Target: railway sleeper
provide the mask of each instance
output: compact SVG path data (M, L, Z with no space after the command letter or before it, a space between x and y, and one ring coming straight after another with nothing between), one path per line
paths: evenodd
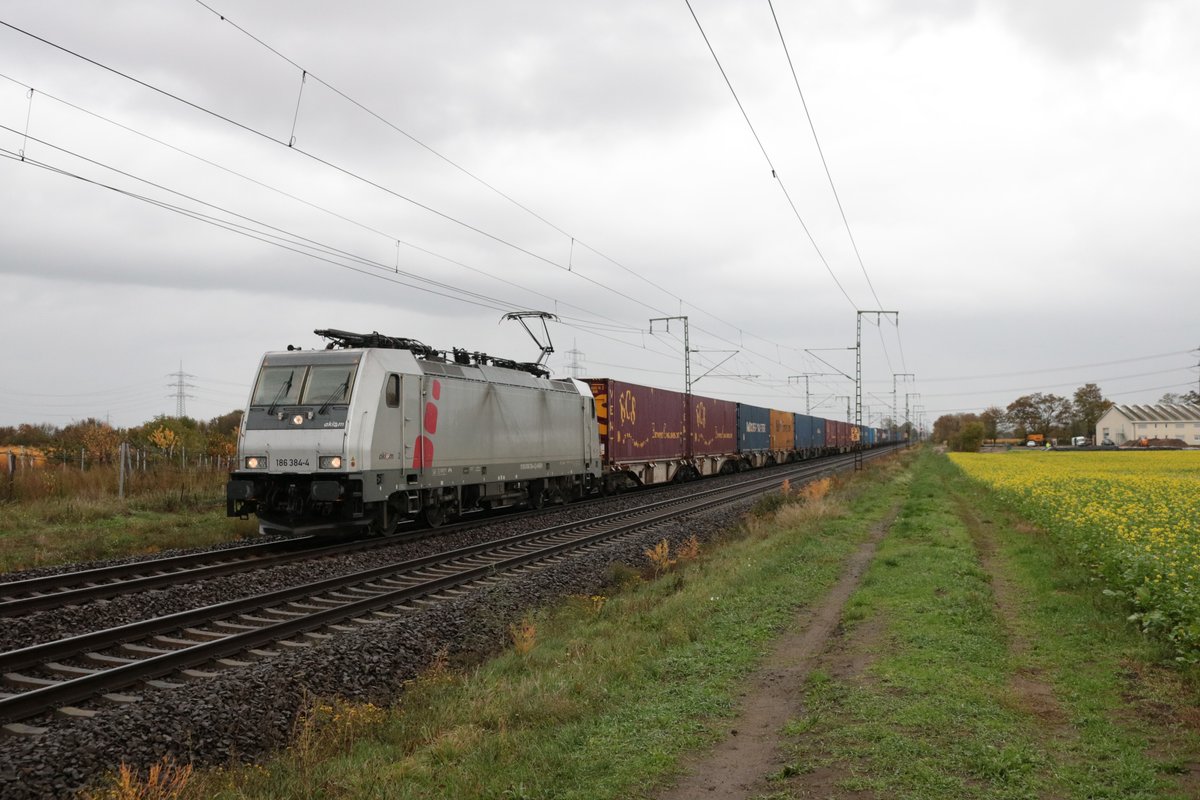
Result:
M94 674L103 670L94 668L82 667L64 664L57 662L50 662L43 665L43 669L53 673L75 677Z
M238 615L238 619L252 624L253 628L259 628L277 624L281 621L278 619L272 619L249 614Z
M60 684L61 680L42 678L26 675L22 673L10 672L12 673L5 673L3 677L5 681L15 686L30 689L35 689L50 686L54 686Z
M87 709L74 706L65 706L55 710L54 715L68 719L88 719L96 716L100 713L94 709Z
M192 647L199 643L194 640L184 639L161 635L155 635L148 640L174 649L184 649Z
M19 737L35 737L40 736L48 731L49 728L33 726L22 723L8 723L0 726L0 731L3 731L5 735Z
M277 642L276 644L282 647L293 649L303 649L313 646L313 642L309 641L297 641L289 639L285 639Z
M243 632L247 631L258 630L261 626L247 625L238 623L227 620L220 620L209 623L215 627L225 628L237 632Z
M224 668L241 668L251 666L252 662L245 661L227 658L214 659L213 663Z
M126 652L142 654L153 656L165 655L173 651L171 648L152 647L147 645L132 643L122 643L118 649Z
M329 601L313 601L321 603L317 605L311 603L293 602L287 603L287 607L291 609L297 609L297 613L307 615L313 612L318 612L326 610L331 607L343 605L340 602L336 603Z
M260 613L270 614L278 616L282 619L287 619L303 617L309 615L308 612L302 611L294 611L282 608L272 608L270 609L265 609Z
M90 652L82 656L84 660L108 666L122 666L136 662L139 659L111 655L97 652Z
M228 638L230 634L221 632L211 631L195 628L185 628L182 633L199 641L211 641Z

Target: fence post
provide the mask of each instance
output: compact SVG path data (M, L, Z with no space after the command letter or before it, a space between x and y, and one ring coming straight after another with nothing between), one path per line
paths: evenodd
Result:
M119 460L119 499L123 500L125 496L126 461L128 453L128 445L125 441L120 444L118 456Z
M9 500L13 499L15 495L15 481L16 457L10 449L7 453L8 483L8 494Z

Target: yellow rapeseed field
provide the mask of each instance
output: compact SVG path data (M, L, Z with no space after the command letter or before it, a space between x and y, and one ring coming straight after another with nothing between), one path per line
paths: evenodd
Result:
M970 476L995 489L1027 516L1072 548L1085 565L1104 580L1107 592L1125 598L1133 608L1132 617L1144 630L1167 637L1182 660L1200 662L1200 452L1015 452L1004 454L951 454L951 459Z

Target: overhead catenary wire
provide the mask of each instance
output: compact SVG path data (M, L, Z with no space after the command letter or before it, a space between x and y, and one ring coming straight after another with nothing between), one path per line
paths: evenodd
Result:
M832 269L798 210L751 121L704 29L689 0L684 1L702 37L755 140L770 169L772 178L778 183L793 213L829 275L852 308L858 308Z
M318 163L446 219L552 266L565 269L562 265L499 237L437 210L311 153L282 141L268 134L130 75L4 21L0 19L0 24L97 67L229 124L239 129L300 154ZM667 313L662 310L583 274L578 270L568 270L571 274L658 314ZM729 340L698 327L699 331L724 341Z
M330 169L410 204L438 217L536 260L569 273L596 286L656 313L666 313L660 309L582 273L578 269L572 270L551 259L422 202L340 165L202 105L77 52L1 19L0 25L8 28L117 76L262 139L288 149Z
M687 300L646 277L642 272L632 269L573 235L481 177L442 153L339 88L319 77L313 71L292 58L202 0L195 0L199 5L291 66L302 73L303 77L317 81L337 95L421 148L570 240L571 252L578 245L677 301L733 329L741 330L740 326L725 320L707 309ZM718 336L700 326L696 326L697 331L716 337L721 341L730 342L727 338ZM777 346L781 345L751 332L746 332L755 338ZM747 350L762 358L767 358L761 354ZM571 271L571 258L566 268ZM656 313L666 313L662 310L654 309ZM818 247L817 252L825 260ZM793 204L793 211L799 216Z
M304 77L314 80L335 94L454 169L541 222L570 241L570 253L577 246L585 249L635 278L679 302L733 329L738 329L737 325L722 318L713 312L686 299L647 277L643 271L635 270L564 229L488 181L447 156L338 87L316 75L312 71L202 0L195 0L196 3L294 68L300 71ZM568 258L567 269L572 272L572 259Z
M612 323L612 330L636 330L630 326L585 308L546 294L419 245L398 238L377 228L264 182L114 120L61 98L42 91L42 95L56 102L166 148L267 190L397 243L416 251L491 279L538 296L552 303L587 313ZM0 77L23 87L28 85L0 72ZM398 266L394 271L399 272Z
M13 30L33 38L70 55L149 89L225 122L281 146L286 146L285 142L204 107L167 91L82 55L68 48L63 47L8 23L0 21L0 23ZM438 211L430 208L364 177L339 167L328 161L298 148L291 149L333 169L344 173L367 184L378 188L401 199L419 206L473 230L477 229L462 221ZM513 247L521 252L557 267L562 268L560 264L539 255L495 235L480 231L484 235L506 245ZM574 274L594 284L599 285L625 299L639 304L661 314L661 310L618 291L609 286L596 281L575 271ZM770 357L749 348L745 348L748 353L767 362L787 366L781 357ZM702 331L721 341L729 342L729 339L698 328ZM788 351L795 351L794 347L787 346ZM694 308L700 307L688 303ZM777 348L785 346L776 344ZM724 324L730 324L719 319ZM755 337L768 341L762 337ZM788 367L794 370L796 367ZM681 299L681 303L686 302Z

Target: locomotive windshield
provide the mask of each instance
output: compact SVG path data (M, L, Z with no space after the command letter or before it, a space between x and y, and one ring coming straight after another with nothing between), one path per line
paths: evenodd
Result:
M304 366L277 366L273 367L265 367L260 374L250 405L272 405L280 403L293 404L298 400L306 372L308 368Z
M316 405L324 407L333 404L347 404L357 366L353 364L324 364L320 365L285 365L264 367L260 373L251 402L252 406L305 405Z
M353 364L332 364L330 365L315 365L309 368L310 372L303 393L301 404L308 405L346 404L348 400L356 368Z

